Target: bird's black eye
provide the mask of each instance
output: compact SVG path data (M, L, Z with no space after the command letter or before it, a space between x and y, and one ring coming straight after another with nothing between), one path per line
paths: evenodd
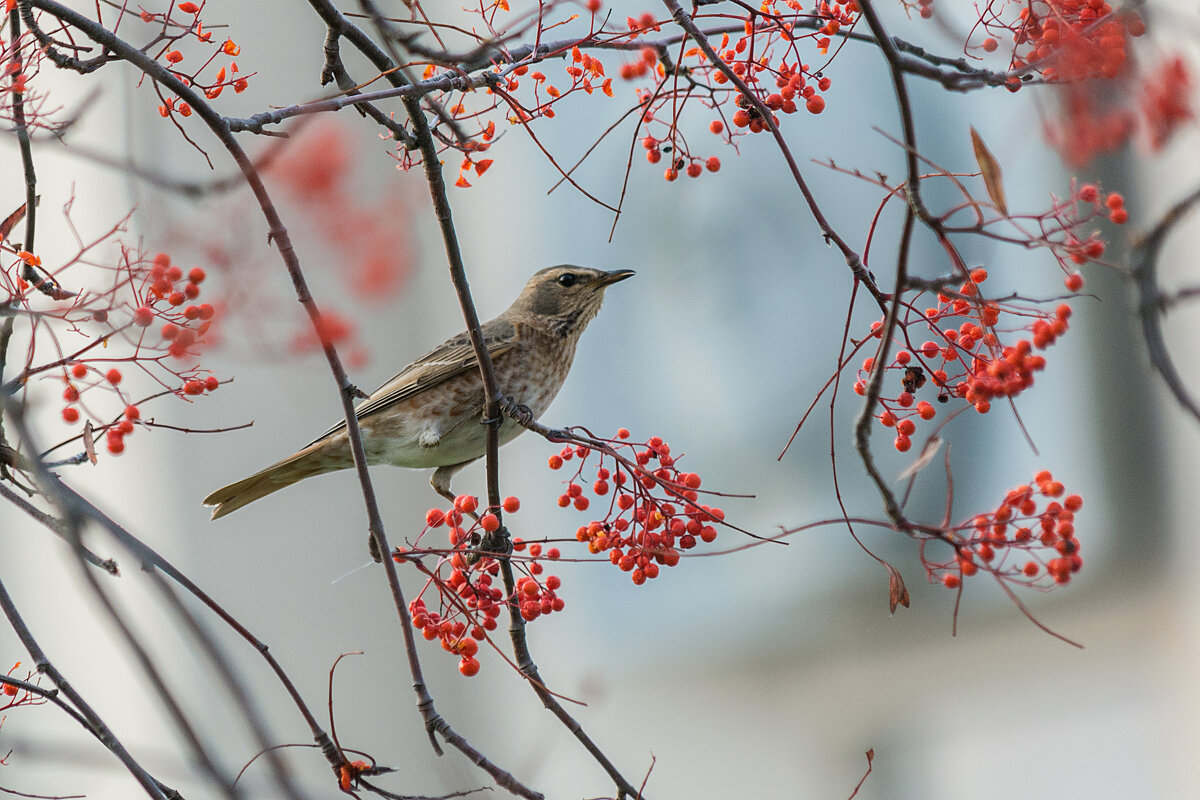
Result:
M571 287L577 282L577 275L570 273L566 273L559 276L557 280L560 285L564 287Z

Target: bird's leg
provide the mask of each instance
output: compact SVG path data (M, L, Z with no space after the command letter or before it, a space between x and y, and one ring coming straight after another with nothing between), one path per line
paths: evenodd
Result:
M465 462L458 464L438 467L431 476L430 483L431 487L441 496L446 499L453 505L456 498L450 488L450 482L453 476L469 462Z
M450 482L453 475L471 462L469 461L453 465L443 466L436 469L431 477L430 485L437 493L454 505L456 497L450 488ZM468 512L469 516L478 523L479 517L475 512Z

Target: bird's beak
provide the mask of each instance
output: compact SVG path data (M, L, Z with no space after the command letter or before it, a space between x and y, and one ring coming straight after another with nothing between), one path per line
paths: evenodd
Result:
M601 286L607 286L624 280L636 274L633 270L623 269L608 272L598 281Z

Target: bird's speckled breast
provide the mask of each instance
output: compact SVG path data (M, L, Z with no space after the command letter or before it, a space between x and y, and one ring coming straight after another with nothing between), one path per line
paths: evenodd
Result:
M450 466L483 457L486 447L486 428L482 423L484 393L479 373L472 371L450 379L432 391L423 392L392 407L386 414L373 415L361 420L369 462L412 468ZM578 336L560 337L522 325L520 345L500 355L493 363L503 393L530 410L536 419L546 411L563 384L570 368ZM517 437L525 429L507 417L501 427L499 440L502 445Z

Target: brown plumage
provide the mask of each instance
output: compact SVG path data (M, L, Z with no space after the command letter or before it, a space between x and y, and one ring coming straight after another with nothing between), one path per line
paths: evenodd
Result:
M409 468L436 468L430 483L443 497L452 498L448 483L455 472L485 454L486 428L481 423L485 391L468 334L464 331L412 363L374 392L356 408L369 464L386 463ZM562 264L533 274L518 298L505 312L480 326L502 393L530 410L535 418L542 414L558 392L570 368L579 337L600 307L606 287L635 274L629 270L605 271ZM249 477L214 491L203 502L212 507L214 520L300 480L353 465L344 419L293 455ZM500 429L500 443L505 445L524 430L515 422L506 418Z

